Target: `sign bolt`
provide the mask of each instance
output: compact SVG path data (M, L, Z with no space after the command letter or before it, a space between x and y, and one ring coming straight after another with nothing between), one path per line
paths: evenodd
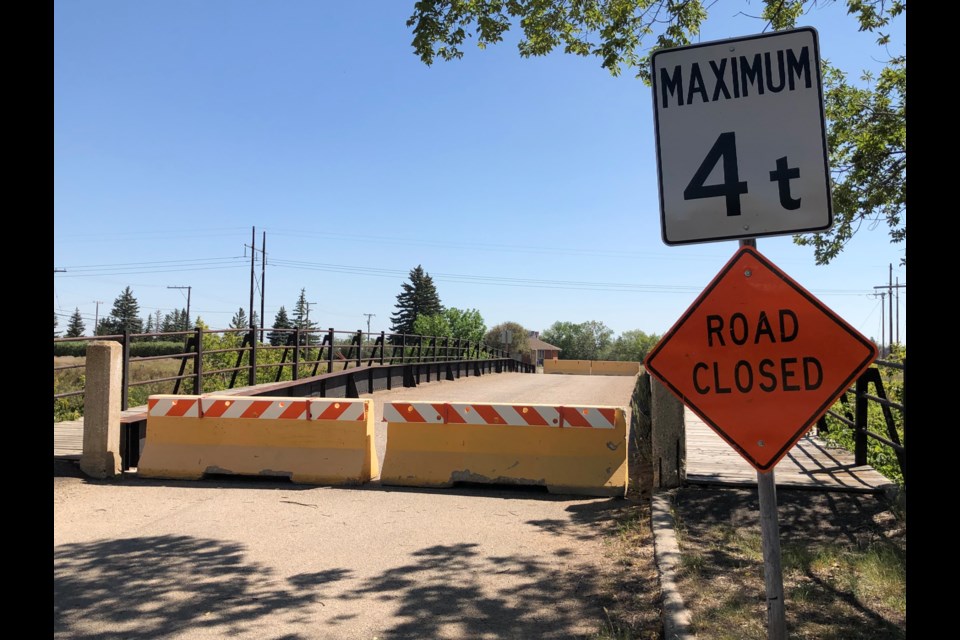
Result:
M746 269L744 272L745 277L750 277L752 276L752 272L750 269Z
M759 440L757 444L761 447L765 446L765 442L763 440Z

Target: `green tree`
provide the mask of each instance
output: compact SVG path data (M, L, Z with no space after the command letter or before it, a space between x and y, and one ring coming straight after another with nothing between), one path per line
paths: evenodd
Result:
M83 335L85 330L85 324L80 313L79 308L75 308L75 311L70 318L65 335L65 337L79 337Z
M629 330L624 332L614 340L606 359L624 361L633 361L642 362L661 338L655 334L647 334L640 330Z
M53 334L54 338L58 337L60 332L59 332L58 328L59 322L58 316L56 312L54 312Z
M528 339L531 332L517 322L507 321L496 325L486 332L482 341L489 346L507 350L511 357L521 357L525 354L529 355L532 351L529 346Z
M845 73L827 64L824 73L825 95L825 116L831 124L828 131L832 184L832 200L835 216L835 225L825 232L794 237L797 244L814 248L817 264L827 264L838 255L863 224L873 225L883 222L887 225L892 242L905 244L906 188L906 60L903 56L892 59L876 79L868 73L862 76L865 87L849 85ZM905 265L905 256L900 262Z
M414 322L413 333L423 336L448 337L452 335L450 324L446 315L442 313L429 315L420 314Z
M273 324L273 329L292 329L294 326L288 317L285 307L281 306L275 317ZM285 345L290 334L283 331L272 331L268 333L268 341L273 346Z
M452 307L444 312L450 326L452 337L467 340L473 343L477 343L482 341L486 333L487 328L482 316L478 310L472 308L464 310Z
M437 315L444 311L432 277L419 265L409 272L409 281L401 284L401 293L397 295L395 307L397 311L391 317L391 332L397 334L409 334L416 333L414 326L418 317L422 315Z
M229 327L235 329L240 329L247 328L249 326L245 310L241 306L231 319Z
M530 0L526 1L418 0L406 24L413 29L412 50L428 66L438 59L450 61L463 57L462 44L471 36L481 50L501 41L516 21L522 31L517 47L522 57L541 56L560 48L566 53L600 58L602 67L615 76L624 68L636 70L636 76L649 84L650 55L658 49L687 45L696 40L713 4L698 0ZM794 243L813 247L816 264L828 264L861 227L885 223L892 243L906 243L906 142L905 129L906 57L885 54L891 38L884 31L893 19L906 13L906 0L845 0L848 14L855 18L857 30L878 34L876 59L883 58L885 66L876 81L868 74L860 76L867 86L853 87L846 74L824 62L825 113L827 118L833 190L834 227L820 233L794 236ZM757 22L757 32L769 27L778 30L794 28L799 18L818 4L816 0L761 0L761 15L749 18L750 3L742 2L744 16Z
M580 360L595 360L606 359L612 340L613 331L600 321L588 321L581 323L558 321L545 331L541 332L541 339L560 348L564 359Z
M464 310L453 307L445 309L441 314L425 315L419 315L414 324L414 333L421 335L438 336L443 336L477 343L482 341L486 332L486 326L480 313L475 309Z
M142 333L143 327L143 322L139 315L139 303L128 285L114 301L113 307L108 317L102 320L98 329L98 334L120 334L126 330L132 333Z

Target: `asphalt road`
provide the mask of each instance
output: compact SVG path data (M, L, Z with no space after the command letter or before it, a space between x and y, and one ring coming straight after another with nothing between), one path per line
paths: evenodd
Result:
M272 479L222 479L187 482L138 479L134 473L109 482L85 479L72 463L54 461L54 637L68 639L104 638L409 639L550 639L590 637L606 619L597 595L603 587L607 551L599 529L622 500L557 496L526 489L405 489L382 487L376 482L357 488L300 486ZM499 374L373 394L379 413L385 400L415 400L628 405L635 378ZM378 428L378 454L382 462L387 434Z

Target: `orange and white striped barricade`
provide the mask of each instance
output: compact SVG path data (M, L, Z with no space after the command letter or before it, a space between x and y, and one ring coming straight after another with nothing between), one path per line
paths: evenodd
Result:
M351 399L261 397L214 395L200 396L151 396L148 401L147 437L137 470L142 477L197 479L208 473L288 477L296 483L336 485L365 483L380 473L375 444L372 400ZM185 403L192 403L187 411L180 410Z
M495 403L385 402L383 421L387 422L387 443L380 480L383 485L430 487L449 487L459 482L545 486L552 493L606 496L625 495L627 486L626 422L624 409L604 406L576 407Z

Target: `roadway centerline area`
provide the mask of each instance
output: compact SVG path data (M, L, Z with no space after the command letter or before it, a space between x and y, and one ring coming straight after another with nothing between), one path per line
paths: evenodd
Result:
M377 481L358 487L309 486L273 480L216 477L197 481L147 479L128 474L116 480L97 481L69 471L70 462L61 461L65 471L54 477L55 637L133 637L357 639L434 638L589 638L606 620L599 595L611 568L603 535L622 499L551 495L533 490L480 488L426 489L381 487ZM369 394L376 404L378 456L382 462L387 442L382 403L396 400L628 406L635 377L499 374Z

